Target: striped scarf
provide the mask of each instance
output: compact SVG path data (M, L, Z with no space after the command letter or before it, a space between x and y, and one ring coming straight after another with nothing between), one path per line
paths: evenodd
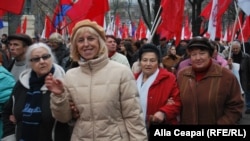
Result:
M41 77L37 77L36 73L33 71L32 70L31 75L29 80L29 84L30 88L27 92L26 100L22 111L22 131L21 140L19 141L37 141L39 138L39 128L42 118L42 93L40 89L44 85L45 77L48 75L45 75ZM50 72L54 73L54 68L52 68Z

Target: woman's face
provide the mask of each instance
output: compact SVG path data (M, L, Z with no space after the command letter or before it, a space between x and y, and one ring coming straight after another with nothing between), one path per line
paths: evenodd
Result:
M124 52L125 50L126 52L126 49L123 43L122 45L121 43L120 50Z
M173 45L170 49L170 54L175 55L176 55L176 49Z
M87 31L80 33L76 40L76 43L77 49L82 58L84 58L86 60L90 60L94 58L98 53L100 48L99 41L97 36L93 34L88 31Z
M202 70L203 69L207 67L209 63L211 58L208 51L207 50L203 50L196 48L194 49L189 52L190 54L190 58L192 63L192 67L198 69Z
M31 64L31 68L32 68L35 73L36 71L37 76L40 77L45 75L51 70L53 62L52 61L51 56L45 48L36 48L38 49L34 49L31 53L31 60L30 58Z
M157 55L153 52L146 52L142 54L142 57L140 63L141 68L143 73L148 76L152 75L157 69L158 67L158 60Z

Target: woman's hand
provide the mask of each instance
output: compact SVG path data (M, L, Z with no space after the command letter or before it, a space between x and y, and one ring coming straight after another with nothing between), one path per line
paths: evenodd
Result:
M150 121L153 123L163 123L165 120L165 113L164 113L160 111L157 112L153 115L150 116Z
M45 85L48 89L49 90L56 95L59 95L63 93L64 91L63 84L59 79L55 79L52 75L51 72L50 75L49 73L47 77L46 75L45 81Z
M233 61L232 58L229 58L227 61L229 68L230 69L232 69L232 65Z
M14 115L10 115L9 118L10 121L14 124L16 124L16 120Z
M78 118L80 117L79 112L79 111L76 107L74 102L71 100L69 101L72 114L73 118L77 119Z

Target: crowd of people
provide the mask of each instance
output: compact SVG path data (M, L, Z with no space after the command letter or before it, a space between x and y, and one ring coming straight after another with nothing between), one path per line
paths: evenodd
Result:
M64 41L60 33L54 33L45 41L33 41L27 34L15 34L9 35L3 34L1 39L0 62L0 100L1 106L0 135L3 141L43 141L48 140L59 141L80 140L147 141L149 137L149 130L151 124L176 125L237 125L243 113L250 114L250 57L248 53L242 51L242 42L234 41L227 46L200 36L194 37L189 40L183 40L176 46L173 40L169 40L164 37L160 39L160 46L148 42L147 38L135 41L131 38L119 40L114 35L106 35L104 29L95 22L88 20L83 20L75 24L68 42ZM246 105L246 111L243 110Z

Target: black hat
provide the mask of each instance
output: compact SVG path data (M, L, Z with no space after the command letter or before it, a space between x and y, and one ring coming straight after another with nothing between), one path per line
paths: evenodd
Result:
M23 41L27 46L29 46L33 43L31 38L29 38L31 37L25 34L17 33L15 34L9 35L8 37L8 41L9 41L14 39Z
M214 50L214 48L210 42L209 39L205 38L206 37L196 36L198 37L194 37L192 38L187 46L187 49L190 50L194 48L198 48L204 50L208 50L211 56L213 54Z

